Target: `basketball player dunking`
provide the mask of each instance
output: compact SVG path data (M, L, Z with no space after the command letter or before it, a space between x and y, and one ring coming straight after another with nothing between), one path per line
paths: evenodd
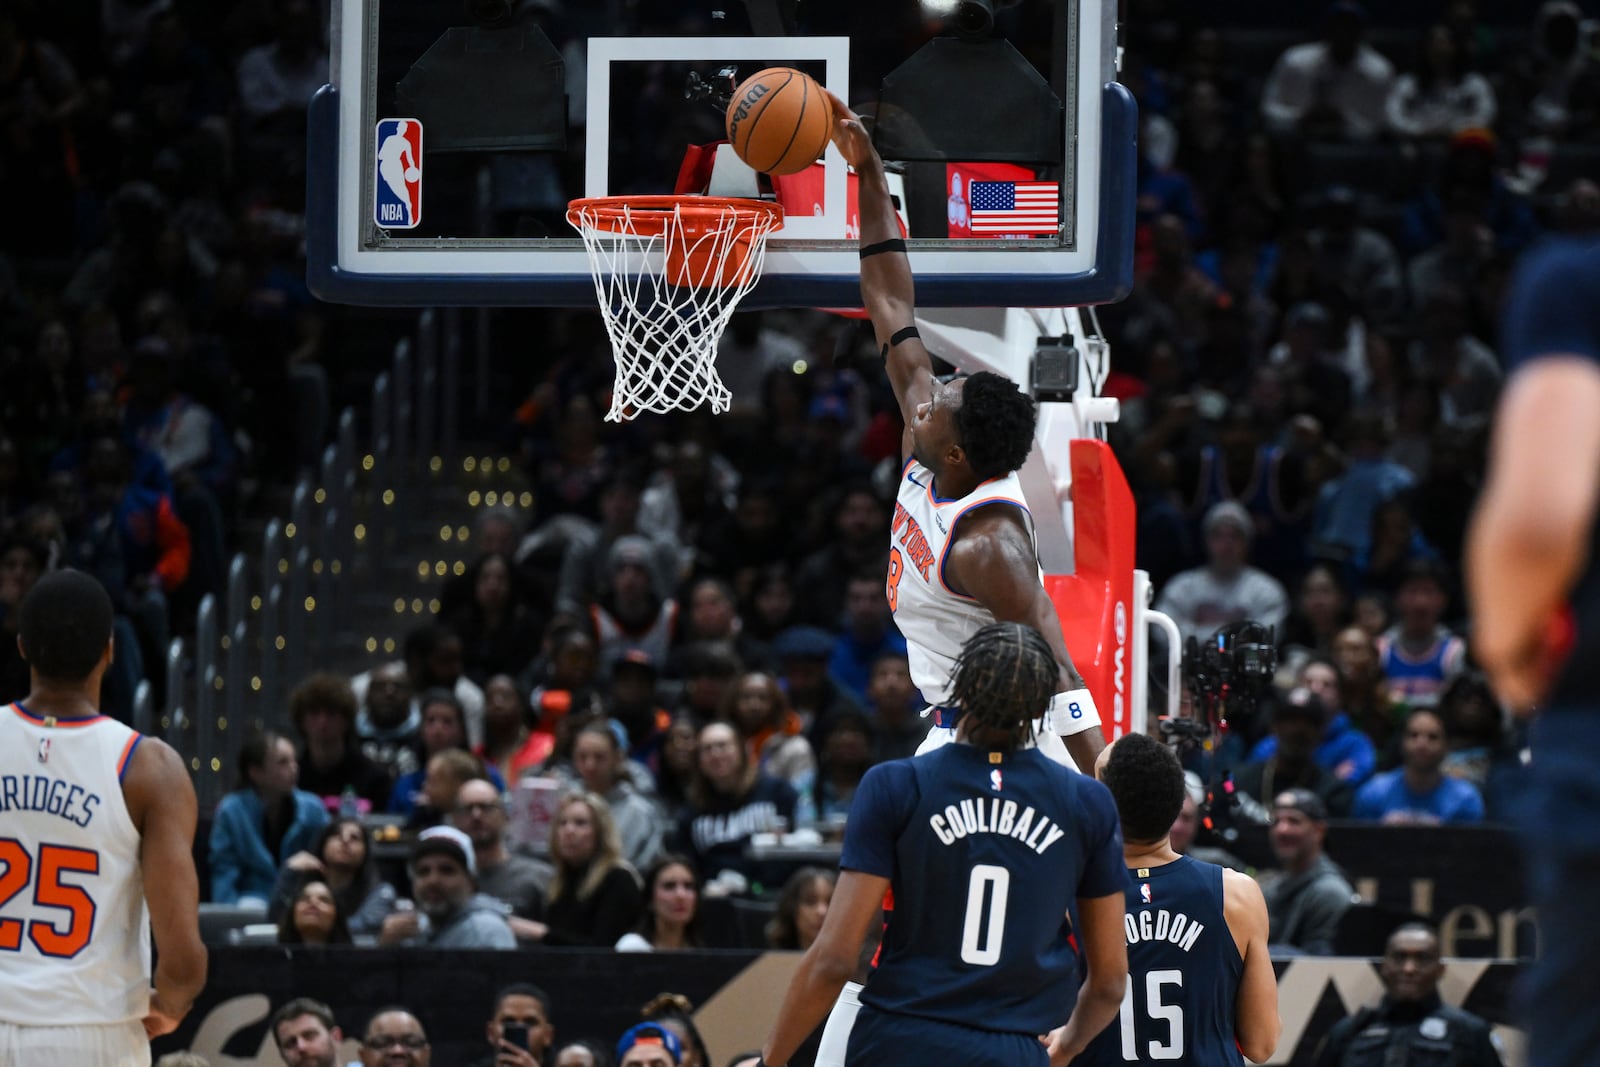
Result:
M1120 1024L1102 1030L1075 1064L1093 1067L1174 1060L1217 1067L1242 1064L1241 1056L1260 1064L1272 1056L1280 1031L1276 979L1267 948L1269 921L1262 892L1249 876L1176 853L1170 845L1170 831L1183 807L1185 788L1183 769L1173 751L1145 734L1128 734L1101 753L1101 778L1117 804L1129 877L1126 894L1129 983L1122 1003Z
M205 982L206 954L198 929L198 882L192 858L197 799L178 754L161 741L144 737L97 711L102 677L112 660L113 606L97 580L66 569L40 579L21 605L18 641L31 673L31 693L0 712L0 948L0 1067L145 1067L151 1062L149 1039L175 1030ZM150 927L160 958L151 980Z
M857 114L834 95L835 144L859 177L861 289L906 426L902 444L903 467L892 524L887 596L897 627L906 639L913 682L929 702L934 725L918 754L951 742L961 710L951 698L951 675L962 644L982 626L998 620L1031 625L1045 637L1058 665L1058 688L1035 732L1038 748L1053 759L1090 774L1104 742L1094 701L1065 648L1060 621L1042 585L1031 517L1016 473L1034 445L1035 403L1005 377L984 371L946 383L934 379L930 357L914 326L914 283L882 162ZM823 1036L817 1067L839 1067L862 985L847 983Z
M1115 808L1104 785L1061 766L1027 744L1054 689L1058 667L1054 652L1034 628L1001 621L978 629L961 651L951 690L966 706L953 742L923 756L880 764L866 773L852 802L840 863L841 873L821 931L796 971L762 1055L762 1064L785 1067L850 975L887 889L897 904L883 935L881 960L864 992L846 1056L848 1066L949 1064L970 1067L1064 1067L1116 1016L1128 972L1123 924L1126 877ZM1075 919L1076 945L1062 934Z

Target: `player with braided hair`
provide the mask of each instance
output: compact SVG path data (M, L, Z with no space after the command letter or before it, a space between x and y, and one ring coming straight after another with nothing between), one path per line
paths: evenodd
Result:
M1048 642L1033 628L1011 621L981 627L962 647L950 687L964 702L953 742L925 755L877 765L860 782L847 824L839 879L821 931L801 962L763 1052L762 1064L783 1067L822 1018L857 965L859 951L887 892L895 903L884 930L879 962L865 988L843 1062L849 1067L896 1063L961 1063L964 1067L1061 1066L1078 1055L1118 1012L1128 969L1123 923L1126 876L1116 809L1105 786L1058 764L1027 743L1055 688L1055 660ZM1080 985L1078 951L1086 964ZM1060 1015L1077 998L1069 1019Z

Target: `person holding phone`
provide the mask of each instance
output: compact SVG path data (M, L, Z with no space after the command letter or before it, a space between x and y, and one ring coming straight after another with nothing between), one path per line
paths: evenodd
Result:
M540 1067L553 1041L555 1031L551 1021L549 996L541 989L528 983L517 983L504 987L496 993L491 1017L486 1026L486 1036L492 1052L475 1063L474 1067Z

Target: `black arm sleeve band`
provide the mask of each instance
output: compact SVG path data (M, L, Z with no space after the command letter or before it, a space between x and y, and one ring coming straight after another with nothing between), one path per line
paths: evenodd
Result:
M920 334L916 326L908 326L894 333L888 342L882 345L881 358L887 358L890 348L897 345L910 338L920 338Z
M906 252L906 246L903 239L895 238L862 247L859 252L859 258L864 259L876 255L891 252Z

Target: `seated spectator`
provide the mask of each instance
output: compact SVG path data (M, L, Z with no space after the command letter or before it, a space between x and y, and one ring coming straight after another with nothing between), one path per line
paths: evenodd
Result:
M389 795L388 808L390 814L412 817L423 795L428 766L434 758L445 752L457 751L480 763L467 749L467 733L464 709L453 693L445 688L425 691L420 698L421 722L419 730L421 768L398 779ZM503 790L504 784L497 770L491 767L486 770L487 777Z
M353 941L345 916L340 910L331 887L317 876L313 875L302 881L290 904L278 921L277 943L287 945L309 945L323 947L331 945L349 945Z
M303 742L300 759L300 788L319 797L329 810L341 810L343 793L353 789L361 812L382 811L393 786L386 771L363 755L355 731L357 707L353 691L344 677L321 671L308 677L295 688L290 697L290 717Z
M658 1023L646 1022L632 1027L621 1036L617 1045L616 1054L618 1067L680 1067L684 1063L682 1046L677 1036Z
M293 744L280 734L268 731L246 740L238 757L238 787L222 799L215 812L210 837L211 902L222 904L268 904L280 865L296 853L309 848L330 817L318 798L297 788L298 766Z
M551 833L550 854L555 866L544 923L535 924L534 939L548 945L612 946L637 922L641 909L641 893L636 874L622 857L617 831L605 801L592 793L569 793L559 805Z
M1322 486L1313 523L1313 541L1318 550L1326 552L1330 558L1349 559L1370 546L1373 513L1379 505L1413 486L1415 480L1410 471L1387 457L1389 438L1387 425L1381 416L1364 413L1351 416L1347 424L1345 433L1348 462L1343 474Z
M712 1067L708 1050L703 1037L694 1021L695 1006L685 995L674 993L661 993L642 1007L641 1016L645 1021L657 1023L677 1037L682 1047L682 1067Z
M664 738L656 774L658 795L665 810L673 817L689 802L690 786L696 774L698 744L696 723L692 716L684 713L673 718Z
M471 949L514 949L517 943L500 904L477 891L477 872L474 849L468 836L453 827L437 826L422 831L412 848L409 863L409 871L416 899L416 909L396 911L383 922L379 944Z
M1394 600L1401 620L1377 640L1381 669L1389 684L1390 698L1395 703L1416 706L1433 706L1447 683L1464 669L1467 649L1465 641L1440 623L1449 597L1449 576L1440 563L1420 559L1406 566Z
M516 675L528 666L535 653L543 622L528 607L529 597L519 589L516 574L509 555L491 554L478 561L472 601L447 619L446 625L461 639L463 674L481 688L493 674Z
M765 673L748 673L739 678L725 696L719 717L734 725L746 747L748 757L756 763L762 773L788 783L800 798L796 816L798 825L808 825L815 821L814 788L816 781L817 759L811 744L803 734L800 717L791 710L786 696L774 677Z
M679 652L678 663L683 682L682 700L676 714L688 714L698 726L719 716L727 694L744 668L733 646L726 642L706 642L686 646Z
M1361 5L1350 0L1340 0L1324 17L1321 40L1292 47L1279 57L1261 92L1261 110L1269 130L1280 135L1339 137L1354 140L1370 140L1382 132L1384 109L1394 76L1392 64L1364 41L1366 14Z
M463 653L461 639L438 623L426 623L406 633L403 647L403 661L413 694L423 694L436 687L453 694L463 713L468 743L475 745L482 743L484 699L482 690L463 674ZM350 679L359 704L365 702L367 687L373 672L367 672Z
M660 592L662 579L656 570L656 549L647 538L631 534L617 538L609 550L609 586L591 608L590 613L601 658L610 660L629 648L643 649L658 661L665 660L674 641L678 608L676 601Z
M340 1067L338 1051L344 1037L329 1007L321 1002L304 997L292 999L280 1006L269 1019L269 1029L278 1052L288 1067Z
M570 620L556 620L545 636L546 654L518 678L519 688L527 689L533 715L532 732L554 737L560 735L564 723L570 718L600 713L605 709L598 690L597 673L601 661L595 639L588 631Z
M906 641L895 627L884 596L885 572L879 569L853 574L847 582L843 629L836 641L828 665L829 676L836 680L858 700L864 699L870 679L872 665L882 654L906 651Z
M743 854L752 834L781 831L792 828L798 799L791 785L760 773L759 767L749 757L734 728L728 723L710 722L697 733L696 774L689 788L689 802L680 819L678 840L701 872L708 874L708 881L717 881L725 870L749 883L757 869Z
M1351 562L1359 588L1364 592L1375 592L1393 598L1410 567L1419 559L1439 563L1439 555L1423 536L1414 519L1413 506L1407 493L1383 502L1373 511L1371 540L1367 549L1357 553Z
M1494 123L1496 104L1494 92L1487 79L1470 68L1470 55L1449 25L1434 24L1426 31L1414 71L1402 75L1394 82L1387 99L1385 109L1389 130L1404 138L1441 138L1472 128L1490 128Z
M1600 64L1584 44L1585 25L1582 8L1568 0L1547 0L1536 9L1532 31L1522 53L1511 62L1506 73L1506 126L1521 136L1531 138L1580 138L1592 135L1600 125Z
M763 568L756 577L747 595L743 617L746 623L746 631L755 639L771 644L780 633L800 621L795 581L784 564L776 563ZM875 543L881 540L881 535L874 533Z
M556 1052L551 1067L612 1067L608 1051L595 1042L584 1039L570 1042L560 1047Z
M1494 350L1469 332L1469 306L1467 294L1457 286L1440 283L1421 298L1418 336L1406 353L1410 371L1419 378L1439 383L1440 420L1443 425L1471 430L1485 426L1500 392L1503 373Z
M1401 260L1393 244L1376 228L1363 224L1356 192L1348 186L1336 185L1324 190L1318 213L1319 224L1307 234L1320 272L1352 297L1363 318L1388 322L1396 318L1403 308L1405 294ZM1358 389L1365 385L1365 367L1357 361L1346 365L1351 387Z
M549 996L539 987L526 983L516 983L502 988L496 994L491 1018L486 1025L486 1035L491 1051L476 1063L474 1067L536 1067L544 1063L554 1039L555 1028L552 1022Z
M363 754L371 761L385 768L392 782L419 769L418 753L421 748L421 709L413 704L410 679L403 664L398 662L383 665L370 671L356 719L356 731Z
M1448 751L1443 720L1433 709L1419 708L1407 715L1402 734L1402 765L1400 769L1377 775L1357 792L1351 817L1393 824L1436 825L1446 823L1473 823L1482 821L1484 813L1483 801L1476 788L1468 782L1443 775L1441 768Z
M847 710L860 711L860 705L854 696L829 674L827 665L833 653L835 637L827 631L814 627L802 626L789 629L779 635L774 645L774 652L780 666L779 677L792 709L799 717L803 729L807 734L834 713Z
M497 674L486 681L485 688L485 742L475 753L497 771L502 779L513 786L524 774L537 769L549 756L554 744L554 734L549 732L536 732L531 729L532 714L514 679L507 674Z
M1185 640L1192 636L1204 641L1220 626L1247 620L1273 627L1281 625L1288 612L1287 596L1279 581L1247 564L1254 528L1246 509L1232 501L1215 504L1208 510L1202 524L1208 560L1205 566L1180 573L1160 592L1155 608L1173 618Z
M438 753L428 761L417 802L406 823L406 829L417 830L439 825L448 821L453 812L460 787L473 778L486 778L490 773L479 758L464 750L452 748ZM503 791L503 784L494 781L494 788Z
M1286 621L1281 639L1283 650L1283 665L1296 672L1309 656L1330 654L1334 636L1349 623L1349 609L1348 596L1343 579L1333 565L1321 561L1310 567L1300 581L1293 610Z
M1249 818L1271 822L1270 799L1287 789L1299 789L1315 794L1330 812L1341 817L1349 812L1354 790L1314 757L1325 728L1326 710L1321 701L1307 689L1300 688L1293 691L1273 708L1270 734L1256 748L1265 753L1234 769L1234 784L1237 794L1251 802L1244 809Z
M431 1061L431 1048L426 1033L419 1020L408 1010L398 1007L386 1007L376 1012L365 1028L360 1054L362 1067L395 1067L397 1055L408 1057L401 1061L408 1067L427 1067Z
M768 947L775 949L804 951L810 948L820 931L833 895L836 878L834 872L818 867L801 867L787 880L779 896L775 915L766 928L765 933Z
M1340 919L1355 900L1354 890L1337 866L1324 854L1323 845L1326 831L1327 811L1321 799L1306 789L1290 789L1274 797L1271 843L1282 869L1274 877L1261 879L1269 916L1269 943L1275 952L1295 950L1308 955L1330 955Z
M746 633L733 590L726 581L718 577L702 577L692 583L687 597L688 613L677 635L679 644L715 641L731 643L743 663L752 668L766 665L771 659L771 647Z
M48 550L35 542L18 538L8 538L0 548L0 703L9 703L24 699L31 690L31 674L26 661L22 658L17 640L19 617L17 609L38 578L46 571L49 560Z
M553 868L548 862L512 853L507 847L505 838L508 819L505 797L490 781L475 777L463 783L458 791L451 823L466 834L473 844L480 892L502 903L509 911L508 923L519 939L534 940L533 922L543 917L546 893L553 877Z
M598 719L582 727L574 738L572 760L581 788L605 800L619 836L623 859L637 870L649 867L664 848L665 814L655 799L640 790L630 776L630 764L622 745L622 727L613 720ZM641 769L640 776L649 778Z
M618 940L615 947L618 951L638 952L665 951L704 948L704 941L700 929L699 899L701 887L699 878L691 863L683 856L669 853L659 858L644 875L644 907L638 926Z
M310 849L290 856L280 872L268 912L268 919L277 919L290 908L296 888L304 878L314 875L332 891L340 915L354 938L375 936L383 920L393 909L396 898L395 888L381 877L372 853L370 837L361 822L355 818L339 817L324 826Z
M1296 683L1315 697L1324 717L1319 741L1314 755L1316 762L1340 780L1357 786L1371 776L1376 766L1376 754L1372 741L1354 727L1342 709L1342 678L1332 660L1318 657L1307 661L1298 673ZM1276 739L1269 737L1259 742L1251 752L1251 759L1264 760L1273 755L1277 748Z
M475 518L473 548L477 560L467 565L462 574L448 577L440 588L437 618L452 619L470 608L474 600L479 568L493 556L514 557L521 539L521 521L517 512L507 507L491 507L480 510Z
M927 705L911 680L908 657L903 653L884 653L874 664L867 691L868 715L874 739L874 762L913 756L931 727L931 719L918 714Z
M1507 739L1506 716L1483 674L1474 670L1462 673L1450 682L1440 696L1438 711L1444 723L1449 751L1441 768L1445 775L1467 782L1478 790L1484 801L1486 818L1493 820L1504 816L1523 766Z
M766 570L756 584L754 596L758 616L771 618L773 605L764 610L759 606L764 591L769 598L779 595L771 583L779 583L788 594L790 623L796 614L808 624L826 627L834 626L846 610L846 590L840 587L837 576L873 572L882 575L886 572L888 511L868 483L854 483L843 489L833 514L832 535L822 547L801 562L792 586L782 568ZM762 635L769 640L783 627L773 627L769 621Z
M601 490L599 502L599 526L576 530L564 546L557 585L556 606L559 611L585 615L610 584L610 550L618 538L640 534L650 542L654 558L652 573L677 577L680 548L669 530L661 529L641 529L639 525L641 482L635 474L625 470L614 474Z
M822 748L815 790L815 809L819 820L837 827L843 824L862 778L873 762L873 742L871 726L865 715L853 712L840 712L823 723L820 731Z
M610 717L622 725L627 732L628 757L655 772L659 770L662 749L672 717L657 699L658 664L641 650L630 650L611 665Z

